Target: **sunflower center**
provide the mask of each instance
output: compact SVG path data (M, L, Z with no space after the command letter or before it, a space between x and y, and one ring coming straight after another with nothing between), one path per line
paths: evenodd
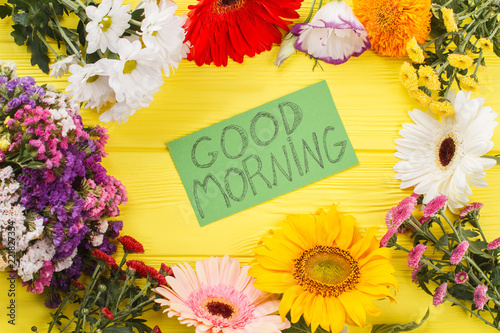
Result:
M223 300L217 299L212 299L208 301L204 304L204 306L205 310L212 315L221 317L225 319L229 319L233 317L236 311L235 310L233 306L229 303Z
M100 26L102 31L104 32L108 30L110 27L112 23L112 20L110 16L107 15L100 21L99 26Z
M439 158L439 161L443 167L445 167L449 165L453 159L455 155L456 149L456 145L454 139L451 137L447 137L443 140L442 140L440 145L438 154Z
M130 60L126 61L124 66L123 73L125 74L129 74L136 69L137 65L137 61L135 60Z
M213 12L219 14L226 14L226 13L235 11L241 8L245 4L245 0L219 0L213 3Z
M337 247L331 246L315 246L314 248L304 251L299 258L295 260L293 275L296 280L305 290L325 297L338 296L346 291L353 289L359 280L360 274L358 263L348 252Z
M396 7L389 4L384 5L386 6L382 5L376 9L374 13L376 25L382 30L394 29L398 24L399 19L401 14L400 10Z
M92 83L96 81L97 81L97 80L99 77L99 75L93 75L89 77L86 82L88 83Z

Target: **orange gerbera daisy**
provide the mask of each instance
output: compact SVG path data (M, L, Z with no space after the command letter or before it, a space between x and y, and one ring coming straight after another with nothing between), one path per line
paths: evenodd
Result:
M424 44L429 31L431 14L430 8L431 0L353 0L355 14L367 30L373 50L383 56L399 57L407 55L406 45L407 41L415 36L417 43Z

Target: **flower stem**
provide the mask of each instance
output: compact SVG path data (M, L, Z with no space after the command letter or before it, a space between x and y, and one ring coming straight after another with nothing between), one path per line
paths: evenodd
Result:
M38 37L46 46L56 57L56 59L59 55L50 45L45 39L41 33L37 29L37 35Z
M484 273L482 269L478 267L474 260L473 260L467 256L465 256L466 261L477 270L479 274L486 282L491 288L494 292L497 297L500 298L500 295L496 288L489 279Z
M312 3L309 14L308 15L304 22L305 23L309 23L313 13L316 1L317 0L313 0Z
M449 301L454 304L461 307L462 308L476 317L481 320L488 325L498 329L499 327L494 325L484 318L479 314L469 309L459 302L447 296L445 296L445 300Z
M80 60L83 65L87 65L85 61L82 57L80 53L76 48L74 44L69 39L63 29L58 19L52 3L48 3L54 16L54 21L61 35L66 42L70 47L75 55Z

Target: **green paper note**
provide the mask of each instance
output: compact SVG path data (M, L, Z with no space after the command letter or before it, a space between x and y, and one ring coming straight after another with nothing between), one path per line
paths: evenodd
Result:
M322 81L293 93L168 143L171 154L195 213L201 226L205 225L304 186L358 164L356 156L335 106L326 82Z

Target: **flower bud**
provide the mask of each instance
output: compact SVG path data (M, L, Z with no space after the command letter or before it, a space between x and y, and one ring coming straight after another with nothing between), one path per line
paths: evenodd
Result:
M81 310L81 312L83 316L87 316L89 313L89 309L85 308Z
M290 33L288 33L283 39L276 59L274 63L277 68L296 51L295 47L295 43L298 37Z
M106 286L102 284L99 284L98 287L98 291L101 292L105 292L106 290Z

